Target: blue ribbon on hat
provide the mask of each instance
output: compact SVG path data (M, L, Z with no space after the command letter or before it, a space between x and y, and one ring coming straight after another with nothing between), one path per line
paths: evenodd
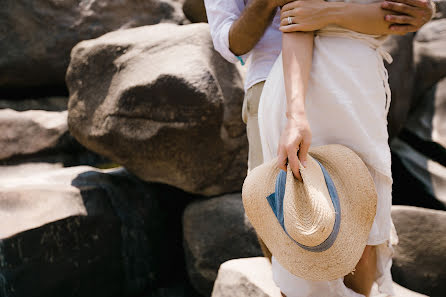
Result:
M335 212L335 220L332 232L330 234L324 242L316 246L307 246L300 243L293 239L287 232L284 224L283 205L283 201L285 192L286 180L286 172L281 169L276 179L275 188L275 192L270 195L266 198L270 206L283 229L290 239L294 241L299 246L307 251L316 252L322 252L330 248L336 240L340 228L341 212L340 204L336 188L329 174L322 164L318 160L314 159L321 167L327 187Z

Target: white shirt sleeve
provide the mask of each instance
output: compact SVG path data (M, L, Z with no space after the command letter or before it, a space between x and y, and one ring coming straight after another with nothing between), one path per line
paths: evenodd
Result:
M229 31L232 24L235 21L239 18L245 6L244 0L204 0L210 31L215 49L227 60L232 63L236 63L241 60L244 63L248 57L249 53L239 57L232 53L229 47Z

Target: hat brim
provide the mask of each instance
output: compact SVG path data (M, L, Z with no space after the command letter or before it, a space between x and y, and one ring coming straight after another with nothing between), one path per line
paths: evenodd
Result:
M290 239L279 223L266 198L274 192L276 178L279 171L275 160L262 164L251 171L245 180L242 191L243 203L247 216L257 233L280 264L290 272L299 277L310 280L333 280L344 276L351 272L359 261L367 242L368 237L376 212L377 196L373 180L365 164L353 151L342 145L333 144L310 148L309 154L323 165L330 175L333 181L339 196L341 209L341 220L339 232L336 239L330 248L321 252L314 252L303 249ZM303 187L303 183L296 180L295 187Z

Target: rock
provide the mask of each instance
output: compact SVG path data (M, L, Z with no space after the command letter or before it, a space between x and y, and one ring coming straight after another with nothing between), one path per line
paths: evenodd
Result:
M18 112L11 109L4 109L0 111L0 131L3 131L0 135L0 160L8 158L15 155L21 155L30 154L54 147L68 131L67 122L67 111L57 112L51 112L36 110L22 112Z
M417 32L414 44L414 57L416 69L416 84L414 89L416 97L420 98L432 87L440 80L446 76L446 51L444 50L446 47L446 19L441 19L432 21L425 25Z
M247 258L230 260L222 264L219 269L217 278L214 284L212 293L212 297L277 297L281 297L280 289L275 284L272 278L271 263L264 257L256 257L252 258Z
M188 274L192 284L198 292L205 296L209 296L212 290L213 284L217 276L218 270L221 264L228 260L236 258L258 256L262 255L255 232L251 225L245 216L240 193L213 198L208 200L194 202L187 206L183 218L183 229L184 247Z
M417 206L442 210L446 210L446 78L444 78L424 96L422 100L416 105L405 126L397 138L392 141L391 148L393 153L392 168L394 178L393 191L393 203Z
M15 99L0 99L0 109L5 109L9 108L18 111L36 110L55 111L63 111L67 110L68 106L68 97L52 96L54 97L35 98L23 99L19 100Z
M207 24L207 16L205 7L204 2L204 0L185 0L184 4L183 5L183 11L186 17L193 23L206 22Z
M446 232L446 212L406 206L394 206L392 209L392 218L398 234L399 239L399 243L395 248L395 254L393 258L392 274L394 281L412 290L431 296L443 296L446 291L446 272L442 263L446 263L446 256L444 252L446 248L446 240L444 235Z
M434 2L436 5L436 13L434 17L434 19L437 19L446 18L446 0L434 0Z
M20 112L10 109L0 109L0 147L0 165L15 165L23 163L38 162L62 163L64 166L83 165L108 166L116 167L108 159L90 151L80 145L69 133L67 123L67 111L55 111L31 110ZM31 104L38 104L33 100ZM21 107L19 103L17 107Z
M169 184L188 192L210 196L240 190L247 170L247 143L245 127L240 115L244 92L240 75L236 67L226 61L214 50L207 23L180 26L169 24L161 24L111 32L99 38L79 43L72 51L72 58L67 74L67 83L70 91L68 123L71 132L81 144L93 151L101 154L124 166L143 180Z
M390 65L386 63L389 75L389 82L391 89L391 104L388 116L388 123L389 139L395 137L402 128L407 118L410 109L412 105L413 84L415 76L415 70L413 64L413 34L407 34L403 36L396 36L398 35L389 36L383 46L385 50L389 52L393 58L393 61Z
M49 0L25 0L21 1L11 0L4 0L0 8L0 87L16 87L50 85L63 85L66 69L69 63L69 56L72 48L78 41L94 38L111 31L138 26L156 24L162 22L183 23L185 18L181 8L181 1L175 0L147 0L143 1L135 0L126 1L116 0L97 0L91 1L67 0L63 1Z
M178 282L186 277L183 252L181 246L182 238L181 219L185 198L183 193L165 186L144 183L122 169L100 170L86 166L58 168L33 164L0 168L0 272L0 296L22 297L49 296L140 296L142 291L165 286L169 281Z
M396 297L428 297L427 295L421 294L410 290L394 282L393 285ZM375 296L378 297L387 297L385 296Z
M275 284L272 278L271 265L267 259L263 257L236 259L225 262L220 267L217 278L214 284L214 288L212 293L212 297L281 297L280 290ZM409 290L393 282L395 293L397 297L428 297L426 296ZM372 287L372 296L381 297L387 297L383 294L379 294L376 284Z

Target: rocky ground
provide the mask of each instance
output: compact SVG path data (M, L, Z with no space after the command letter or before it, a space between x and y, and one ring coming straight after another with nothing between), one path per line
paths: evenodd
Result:
M240 191L246 171L247 143L241 112L243 93L243 69L227 62L213 49L202 0L104 1L6 0L0 8L0 225L0 297L67 296L121 297L280 296L271 280L269 263L262 256L254 231L244 215ZM393 97L389 117L389 131L393 156L394 193L392 214L399 236L392 272L399 296L446 296L445 252L446 212L446 1L439 1L437 17L416 33L390 37L385 46L394 57L394 63L388 66Z

